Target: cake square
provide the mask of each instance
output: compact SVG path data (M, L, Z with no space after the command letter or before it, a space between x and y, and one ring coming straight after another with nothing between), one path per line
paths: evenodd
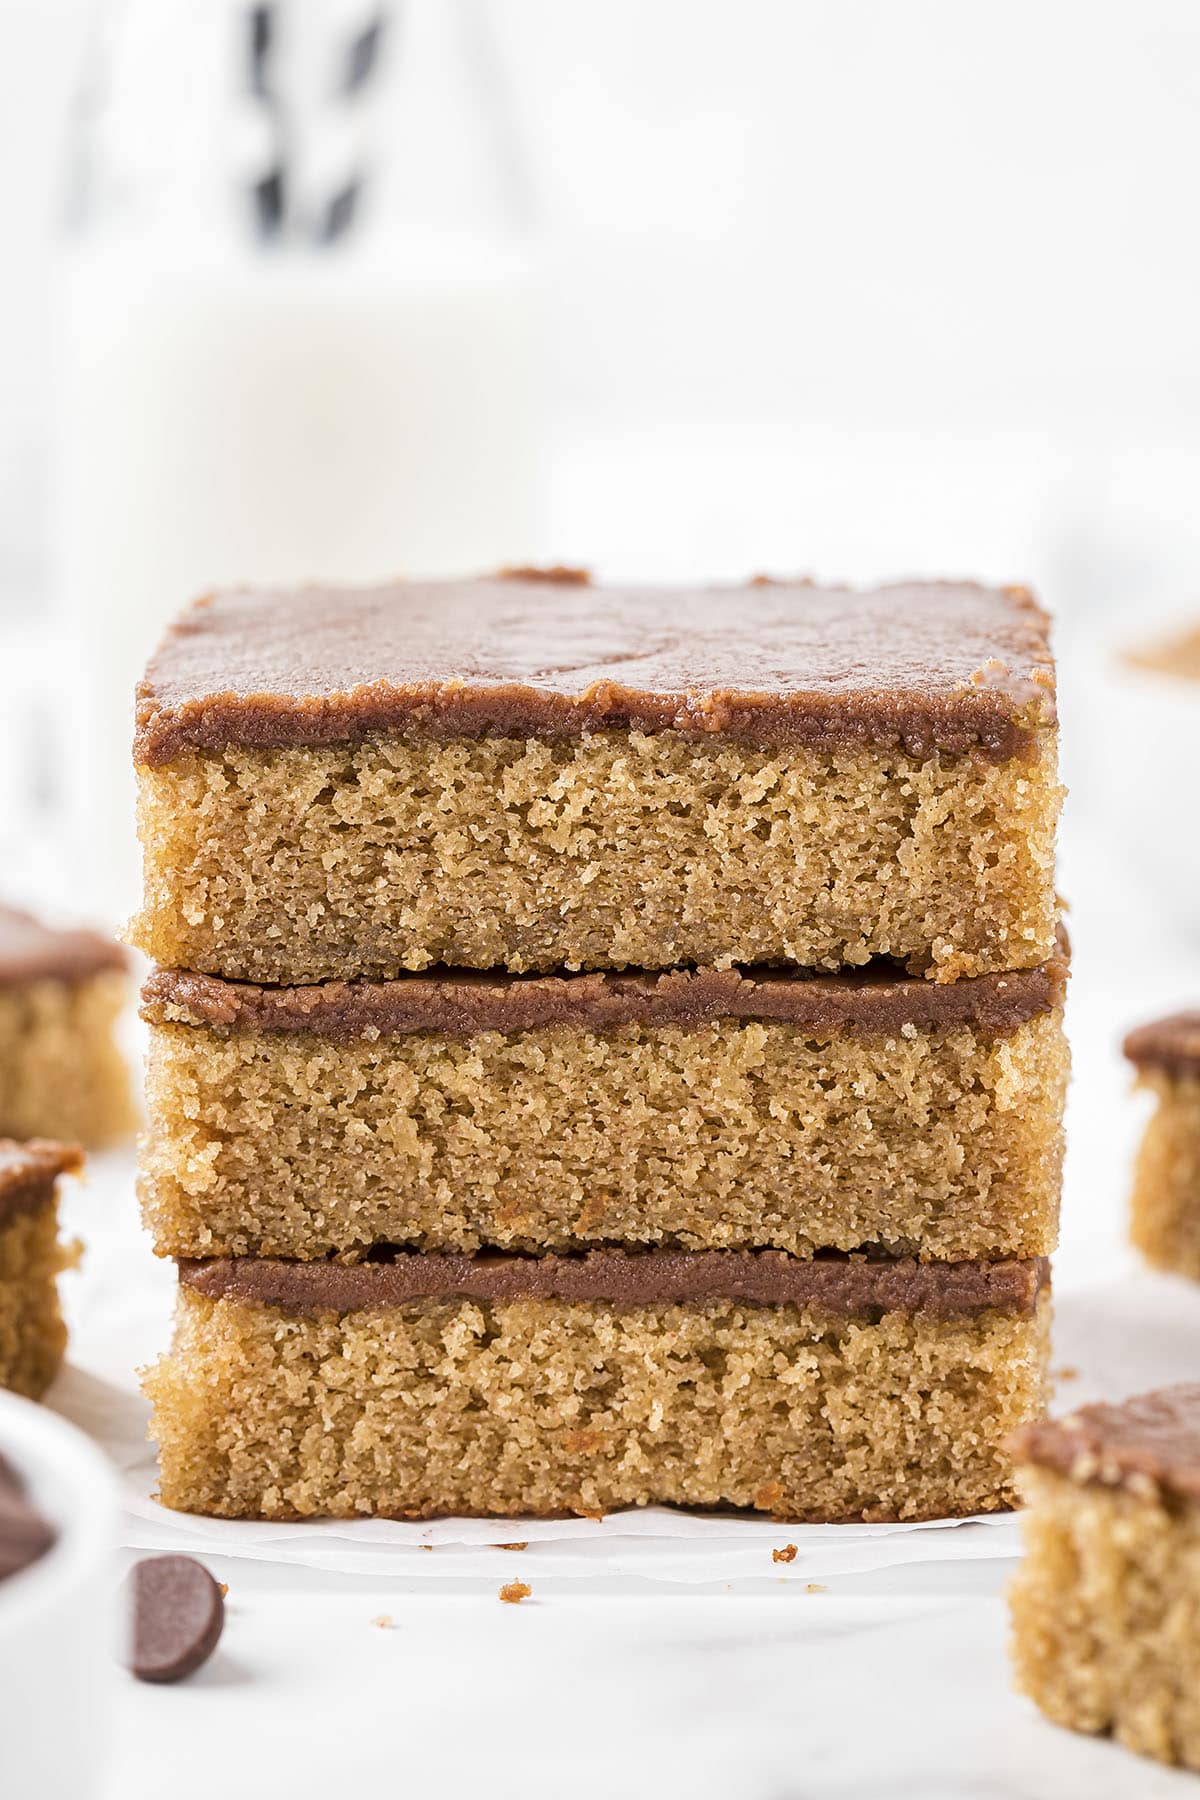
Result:
M1138 1085L1154 1094L1158 1103L1144 1133L1137 1160L1131 1203L1130 1240L1153 1265L1200 1281L1200 1013L1183 1011L1149 1023L1128 1034L1123 1049L1137 1071Z
M241 980L293 984L362 977L384 980L441 964L522 972L787 964L833 969L885 956L937 981L1038 965L1054 952L1053 844L1059 804L1053 667L1045 616L1025 590L926 582L863 590L761 580L739 588L601 588L562 570L362 589L234 590L202 599L172 629L139 688L137 741L145 899L132 938L159 963Z
M53 928L22 911L0 906L0 1136L62 1139L100 1148L132 1133L135 1121L128 1072L114 1037L116 1021L128 997L128 958L119 945L91 931Z
M162 1255L363 1259L379 1244L443 1250L575 1251L607 1245L701 1249L777 1248L802 1257L830 1249L951 1261L1042 1256L1056 1245L1067 1052L1062 1024L1066 947L1037 969L936 984L886 968L814 977L771 971L533 977L456 973L308 987L260 987L177 970L155 970L142 991L148 1025L147 1114L139 1181L145 1221Z
M794 1521L887 1520L974 1514L1013 1504L1012 1470L1003 1442L1012 1428L1043 1413L1050 1302L1046 1262L941 1264L837 1258L801 1261L773 1253L607 1252L571 1257L405 1255L353 1265L242 1259L182 1263L174 1345L147 1378L165 1504L181 1510L231 1517L595 1514L648 1503L752 1508Z
M1061 1420L1030 1424L1014 1435L1010 1446L1028 1509L1024 1515L1025 1557L1011 1590L1017 1683L1053 1721L1080 1731L1111 1734L1128 1748L1164 1761L1200 1769L1200 1384L1187 1384L1146 1394L1122 1403L1087 1406Z
M32 1398L40 1398L59 1368L67 1337L58 1300L57 1275L74 1260L69 1249L59 1242L57 1218L57 1181L63 1173L79 1173L83 1157L76 1148L40 1140L20 1144L0 1139L0 1386Z

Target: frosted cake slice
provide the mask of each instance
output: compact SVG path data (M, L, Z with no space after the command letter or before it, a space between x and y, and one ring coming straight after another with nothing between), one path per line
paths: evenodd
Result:
M568 1251L608 1245L780 1249L806 1257L823 1248L951 1260L1044 1255L1056 1247L1067 1048L1061 1024L1067 961L1064 948L1036 969L936 984L886 968L809 978L775 971L572 976L412 975L390 982L266 988L183 971L155 970L142 992L150 1040L140 1186L145 1221L163 1255L364 1259L378 1243L426 1249Z
M353 1266L247 1259L182 1263L173 1348L147 1377L164 1503L180 1510L231 1517L494 1515L593 1513L649 1503L750 1508L793 1520L889 1520L969 1514L1009 1507L1015 1498L1005 1440L1011 1429L1043 1413L1049 1325L1048 1267L1044 1261L944 1264L836 1258L797 1260L775 1253L606 1253L575 1257L466 1257L402 1254Z
M603 589L562 570L362 589L236 590L201 599L171 630L139 687L136 739L145 894L132 939L160 964L264 983L390 977L443 965L525 972L782 964L834 969L884 957L938 981L1038 965L1052 954L1055 934L1054 843L1059 804L1054 676L1045 616L1026 590L921 582L862 590L774 580L733 587Z
M1090 1405L1060 1420L1026 1426L1010 1443L1027 1509L1024 1516L1025 1558L1011 1591L1017 1683L1054 1722L1085 1732L1111 1734L1130 1750L1200 1770L1200 1384L1162 1389L1119 1404Z

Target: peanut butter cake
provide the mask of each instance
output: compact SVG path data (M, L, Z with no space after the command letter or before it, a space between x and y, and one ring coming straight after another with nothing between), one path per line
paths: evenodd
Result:
M1054 953L1053 847L1059 800L1053 667L1044 614L1025 590L915 583L863 591L766 580L738 588L600 590L573 571L523 572L485 579L352 590L230 591L200 600L171 630L139 689L137 742L145 893L133 940L160 963L247 981L286 983L395 976L441 964L522 972L784 963L831 969L886 956L938 981L1037 966Z
M132 1133L134 1120L128 1073L115 1041L114 1025L128 995L127 957L119 945L91 931L54 929L22 912L0 906L0 1134L20 1138L39 1136L67 1139L98 1147Z
M1027 1554L1011 1591L1017 1683L1053 1721L1084 1732L1110 1733L1130 1750L1200 1770L1200 1384L1172 1387L1116 1405L1091 1405L1062 1420L1026 1426L1010 1444L1028 1507L1023 1521Z
M591 1513L652 1502L754 1508L792 1520L910 1519L991 1511L1014 1503L1006 1434L1043 1411L1049 1307L1045 1261L947 1264L722 1252L606 1252L571 1257L453 1256L395 1253L356 1265L241 1259L182 1263L174 1348L147 1377L166 1505L205 1514L266 1518Z
M1127 1036L1123 1050L1138 1072L1138 1085L1153 1092L1158 1103L1144 1134L1136 1165L1131 1208L1131 1240L1154 1265L1200 1281L1200 1012L1181 1012L1138 1028Z
M143 1015L151 1024L141 1190L146 1221L162 1254L361 1259L378 1242L441 1249L569 1250L607 1244L729 1248L873 1250L947 1260L1045 1255L1056 1243L1067 1048L1061 1025L1066 949L1036 969L938 985L887 969L812 978L770 971L544 977L453 974L295 988L263 988L180 971L154 971L143 991Z
M62 1173L77 1173L83 1165L79 1150L40 1139L21 1144L0 1139L0 1386L35 1399L41 1396L60 1366L67 1336L58 1301L56 1275L71 1262L70 1252L58 1240L56 1181Z

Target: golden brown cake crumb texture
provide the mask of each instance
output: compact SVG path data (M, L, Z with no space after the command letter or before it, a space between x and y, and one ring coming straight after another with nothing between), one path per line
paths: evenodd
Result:
M0 1223L0 1386L33 1399L40 1398L59 1368L67 1339L58 1299L56 1277L73 1259L70 1249L60 1244L57 1233L57 1205L53 1197L40 1205L19 1211Z
M299 1034L237 1034L182 1024L152 1026L147 1077L148 1120L139 1179L146 1221L162 1254L359 1258L376 1242L470 1251L486 1245L537 1251L613 1243L711 1248L777 1247L798 1255L877 1243L893 1254L952 1260L1043 1255L1053 1249L1057 1230L1062 1111L1068 1056L1058 1008L995 1040L967 1026L889 1038L819 1037L787 1023L725 1020L696 1029L630 1026L603 1033L553 1029L459 1039L433 1033L345 1043Z
M878 746L832 752L693 739L677 733L608 733L562 741L492 738L439 741L385 733L355 745L185 753L164 767L139 769L145 904L131 928L134 943L162 964L268 983L395 975L440 964L519 971L781 962L832 969L887 955L939 980L1034 966L1052 954L1055 933L1054 838L1059 805L1054 732L1040 731L1035 754L1003 761L937 753L924 760Z
M41 1136L98 1147L130 1135L136 1123L129 1074L114 1037L115 1024L128 996L128 980L122 971L106 970L77 981L39 980L0 988L0 1135L22 1138Z
M1087 1733L1109 1733L1130 1749L1169 1762L1200 1768L1200 1505L1166 1498L1147 1480L1138 1491L1077 1483L1065 1475L1038 1468L1021 1468L1020 1481L1029 1505L1023 1517L1025 1558L1010 1591L1013 1620L1013 1648L1018 1686L1055 1722Z
M160 1454L162 1500L170 1507L226 1517L594 1513L651 1502L755 1507L793 1519L938 1517L1001 1508L1013 1503L1011 1468L1001 1444L1011 1428L1043 1412L1049 1324L1048 1294L1029 1315L992 1310L959 1320L889 1312L876 1321L838 1318L795 1307L750 1307L731 1302L634 1308L532 1299L495 1305L427 1301L336 1316L299 1314L184 1289L179 1292L173 1349L145 1377Z
M1131 1207L1131 1240L1152 1264L1200 1281L1200 1071L1192 1075L1176 1074L1149 1066L1140 1072L1138 1085L1154 1092L1158 1105L1147 1126L1137 1157Z

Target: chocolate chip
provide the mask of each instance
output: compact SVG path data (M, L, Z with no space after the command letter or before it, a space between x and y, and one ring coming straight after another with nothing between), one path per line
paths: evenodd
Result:
M54 1543L56 1535L53 1528L40 1514L26 1496L23 1483L10 1464L0 1455L0 1579L19 1572L43 1555Z
M127 1581L132 1616L131 1645L127 1666L138 1679L151 1682L174 1682L191 1674L205 1662L219 1641L225 1616L221 1588L205 1567L195 1559L178 1554L144 1559L134 1567Z

